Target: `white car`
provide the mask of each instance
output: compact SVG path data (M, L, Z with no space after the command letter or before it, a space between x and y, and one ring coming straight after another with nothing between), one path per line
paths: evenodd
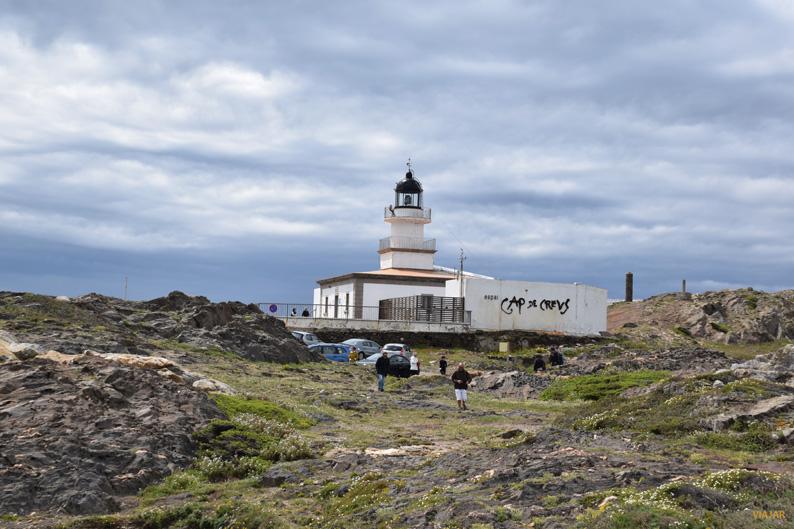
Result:
M390 343L383 346L381 352L385 350L389 353L389 357L393 354L400 354L404 356L410 356L412 351L408 345L401 343Z
M309 346L321 343L317 336L311 333L302 331L292 331L292 335L297 339L302 342L306 345Z

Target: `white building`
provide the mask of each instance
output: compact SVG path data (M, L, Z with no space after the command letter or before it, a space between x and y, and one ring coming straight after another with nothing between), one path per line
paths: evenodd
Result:
M537 330L576 334L595 334L606 330L607 290L578 284L537 283L520 281L502 281L486 276L464 272L462 280L458 271L433 265L437 241L425 238L424 229L432 220L431 209L424 206L422 185L414 176L409 164L409 169L404 178L395 185L394 204L384 208L384 222L390 226L390 235L379 242L380 270L357 272L318 280L318 287L314 289L312 319L356 321L359 328L365 328L364 322L397 320L422 325L421 330L432 330L428 325L445 323L443 330ZM341 322L325 323L338 328ZM409 324L404 330L412 330Z
M390 226L390 236L379 240L380 270L359 272L318 280L319 287L314 290L315 317L332 318L378 319L380 300L419 295L445 296L447 281L457 278L456 271L433 265L436 251L436 240L424 238L424 226L432 222L431 209L424 206L422 185L414 176L409 164L409 169L404 178L395 185L394 204L384 207L384 222Z

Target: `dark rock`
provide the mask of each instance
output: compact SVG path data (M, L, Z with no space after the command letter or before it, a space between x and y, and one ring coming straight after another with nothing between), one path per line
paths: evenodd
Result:
M676 498L681 506L687 509L704 509L710 511L715 511L735 508L737 501L731 496L723 492L717 490L700 488L689 484L683 484L670 490L671 495Z
M26 361L34 358L38 356L38 352L32 348L25 348L17 351L13 351L13 355L20 361Z
M12 369L20 363L0 364L0 387L5 390L0 406L0 513L28 513L32 511L56 511L71 514L95 514L111 512L119 508L117 497L134 494L144 487L165 477L175 469L187 466L193 460L195 445L191 435L193 431L221 413L205 394L161 376L149 369L123 368L99 357L84 356L67 365L36 357L25 363L23 369Z
M499 438L506 439L512 439L524 433L524 431L519 429L512 429L507 431L506 431L498 435Z
M180 292L172 292L168 296L145 302L127 301L95 294L91 294L68 301L58 301L52 297L27 294L20 295L0 292L0 316L6 312L13 314L23 310L45 324L31 324L31 318L18 318L4 325L4 329L13 334L17 341L34 343L43 350L53 349L66 354L78 354L87 349L108 353L121 353L160 356L163 349L169 349L167 342L177 341L186 345L190 349L228 351L253 360L289 363L322 360L322 356L311 351L292 336L281 320L263 314L256 305L237 302L212 303L206 297L192 297Z
M276 465L267 470L259 479L259 484L264 487L278 487L285 483L292 483L300 481L299 476L292 470L280 465Z

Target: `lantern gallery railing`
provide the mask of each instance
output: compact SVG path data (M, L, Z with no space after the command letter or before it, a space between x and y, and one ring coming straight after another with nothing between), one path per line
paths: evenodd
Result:
M379 240L379 250L383 251L384 250L394 249L401 250L436 251L436 239L425 239L405 237L387 237Z
M422 219L431 220L431 208L399 207L395 208L392 206L386 206L384 209L384 218L387 219L397 217L421 218Z
M379 312L379 306L345 305L341 300L330 298L328 303L322 304L264 303L257 304L265 314L280 318L316 318L378 320Z

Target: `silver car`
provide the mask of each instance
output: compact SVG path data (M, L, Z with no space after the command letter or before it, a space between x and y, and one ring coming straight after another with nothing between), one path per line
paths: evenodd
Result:
M355 347L359 352L359 359L363 359L373 354L379 353L381 348L379 344L370 340L353 338L346 340L342 343Z
M319 339L313 334L308 332L300 331L293 331L291 333L294 337L308 346L321 343Z

